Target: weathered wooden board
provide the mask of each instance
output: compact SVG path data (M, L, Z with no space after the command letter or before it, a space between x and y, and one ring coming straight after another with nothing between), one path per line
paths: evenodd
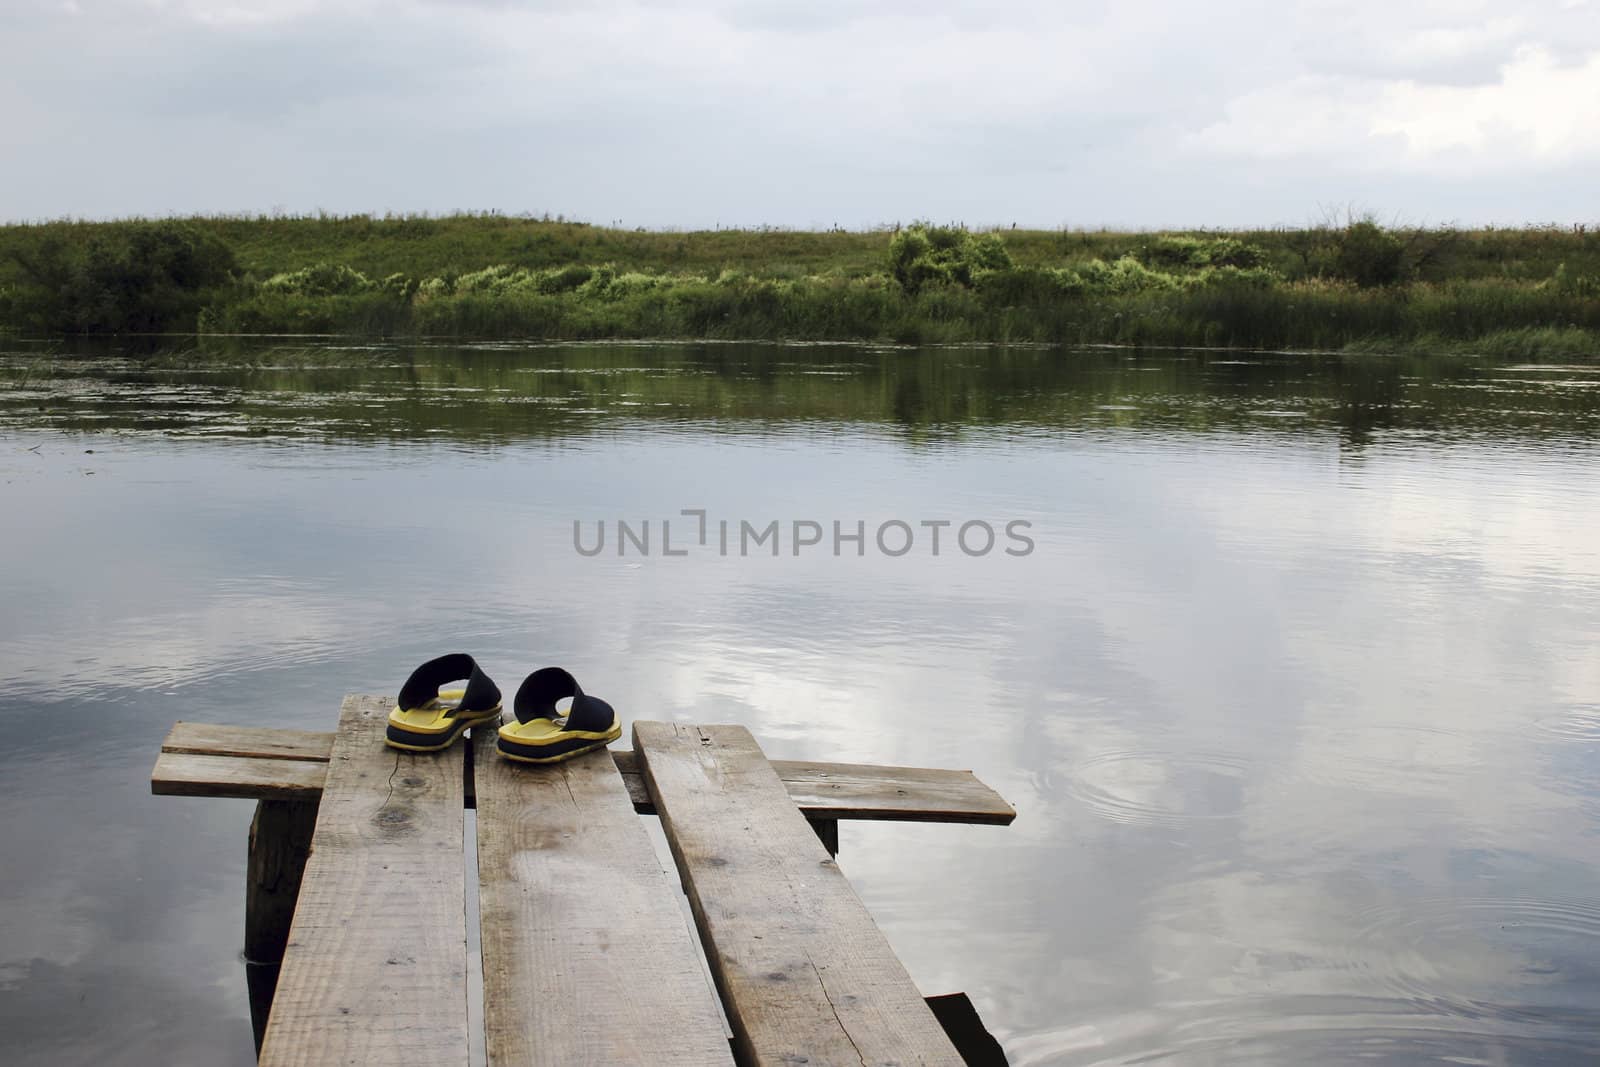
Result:
M969 771L800 761L771 760L772 765L797 805L808 818L993 824L1006 826L1016 818L1014 809ZM612 754L640 813L655 814L654 807L642 777L637 752L619 749Z
M1006 825L1015 819L1015 810L969 771L779 760L771 762L795 803L808 818L942 822ZM332 734L185 723L176 724L168 738L152 776L152 791L160 795L221 796L275 799L314 799L322 784L317 761L326 761ZM636 752L620 750L611 753L637 812L656 813L641 773ZM192 758L174 759L171 754L182 754Z
M546 767L518 764L492 756L492 738L484 738L475 765L486 1040L490 1065L650 1064L695 1066L733 1063L716 1004L692 934L676 901L676 885L665 873L611 757L602 750Z
M655 722L634 723L634 745L687 892L704 947L734 1031L739 1059L752 1064L958 1064L963 1062L885 938L788 795L785 786L748 731L738 726L701 727Z
M345 700L331 754L310 856L307 863L260 1061L267 1066L349 1064L448 1065L468 1062L464 882L463 745L441 754L411 755L383 747L388 700L353 696Z
M328 769L326 762L167 752L161 752L152 771L152 794L175 796L214 796L263 800L315 801L321 796Z
M218 725L177 721L170 730L161 747L162 752L188 753L270 759L300 760L327 763L334 738L334 733L229 725Z
M811 818L832 818L1007 825L1017 817L1014 809L970 771L777 760L771 762L793 801Z

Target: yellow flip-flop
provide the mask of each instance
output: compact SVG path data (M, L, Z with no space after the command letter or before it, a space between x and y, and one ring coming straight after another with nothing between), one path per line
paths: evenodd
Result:
M616 711L605 701L584 693L574 677L561 667L547 667L530 674L520 686L513 703L516 722L500 726L496 747L505 758L521 762L546 764L562 761L603 746L621 736L621 725ZM556 709L556 700L572 697L572 703L564 716Z
M437 658L419 666L407 680L388 718L385 741L389 747L412 752L434 752L446 750L469 728L475 725L498 722L502 710L500 689L481 670L469 654L453 654ZM442 688L446 683L466 679L465 688Z

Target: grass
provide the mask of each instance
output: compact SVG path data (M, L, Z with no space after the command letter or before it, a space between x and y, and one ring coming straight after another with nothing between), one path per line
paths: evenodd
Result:
M55 222L0 227L0 327L38 334L147 330L155 323L185 333L334 333L373 336L577 339L688 338L1146 344L1584 355L1600 354L1600 235L1583 227L1461 230L1348 227L1156 234L1069 230L1003 230L977 238L951 226L809 233L776 229L673 232L611 229L562 220L459 214L447 217L212 217L156 222ZM135 305L131 291L156 293Z

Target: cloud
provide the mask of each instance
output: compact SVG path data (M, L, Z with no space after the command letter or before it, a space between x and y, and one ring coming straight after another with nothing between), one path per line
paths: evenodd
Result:
M1369 147L1373 127L1370 116L1381 96L1380 88L1325 76L1303 76L1287 82L1250 91L1228 103L1224 119L1185 136L1183 146L1197 155L1219 154L1264 160L1340 156L1357 146Z
M1309 76L1252 91L1230 102L1223 119L1185 138L1185 147L1199 155L1221 155L1260 160L1317 159L1335 166L1350 160L1369 173L1432 169L1457 178L1463 168L1533 174L1550 166L1600 157L1600 50L1576 65L1562 65L1549 49L1521 46L1489 83L1465 85Z
M1565 67L1545 48L1522 48L1502 70L1498 82L1481 86L1424 86L1407 81L1386 87L1371 128L1377 135L1396 134L1404 137L1410 159L1432 159L1462 150L1486 160L1566 160L1600 155L1600 52L1592 53L1582 65Z
M75 0L26 0L0 14L0 59L10 75L0 94L9 118L0 146L0 204L13 217L233 210L443 210L480 206L654 225L873 223L917 216L1031 223L1271 223L1355 193L1401 212L1452 199L1479 222L1529 210L1490 174L1464 186L1459 163L1492 160L1494 174L1549 177L1548 210L1589 203L1567 169L1589 152L1600 34L1590 3L1439 1L1399 8L1371 0L1293 6L1234 0L1203 8L1153 0L1077 5L898 0L868 7L836 0L608 0L595 4L509 0Z

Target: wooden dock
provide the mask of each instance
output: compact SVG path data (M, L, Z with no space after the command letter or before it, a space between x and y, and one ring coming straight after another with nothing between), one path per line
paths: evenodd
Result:
M969 772L768 760L744 727L637 722L633 751L599 751L545 768L513 764L494 755L492 731L441 754L414 755L383 747L389 698L351 696L333 734L177 723L164 744L151 779L155 794L257 798L246 891L246 959L262 1064L467 1064L469 1053L464 809L475 807L485 1039L489 1064L947 1064L1005 1062L965 1001L922 997L835 861L839 819L1008 824L1016 813ZM693 917L691 929L637 812L659 814Z

